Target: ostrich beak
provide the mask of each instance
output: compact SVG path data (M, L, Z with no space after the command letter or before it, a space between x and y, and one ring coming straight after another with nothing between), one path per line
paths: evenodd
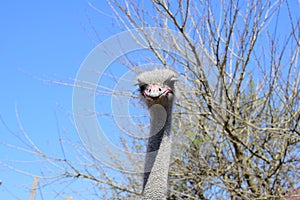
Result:
M167 87L162 87L158 85L148 85L146 89L142 92L143 96L147 99L155 100L164 96L166 96L170 93L173 94L173 92L171 88Z

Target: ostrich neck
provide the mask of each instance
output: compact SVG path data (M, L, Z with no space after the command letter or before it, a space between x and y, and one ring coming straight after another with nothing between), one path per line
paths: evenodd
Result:
M172 105L163 108L161 105L156 105L151 107L150 112L151 119L150 134L147 147L147 151L145 168L143 190L143 199L166 199L167 195L168 185L168 174L170 159L171 151L171 147L172 141L170 135L171 130L172 110Z

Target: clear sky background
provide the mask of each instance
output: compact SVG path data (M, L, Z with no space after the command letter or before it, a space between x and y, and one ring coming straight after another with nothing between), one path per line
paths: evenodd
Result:
M17 161L27 160L26 155L2 145L7 144L22 145L12 133L20 134L17 113L25 130L36 144L46 151L54 152L57 147L58 132L66 126L71 126L68 120L68 114L71 110L72 102L72 87L66 87L44 82L38 79L51 80L60 80L64 81L70 78L74 79L81 63L93 48L99 43L99 39L104 40L113 34L112 21L108 7L104 1L91 1L79 0L75 1L65 0L41 1L17 1L13 0L0 2L0 115L1 119L0 126L0 174L0 199L29 199L29 190L32 184L32 178L8 169L2 165L12 160ZM105 13L100 14L88 4L92 3ZM55 199L55 194L43 195L43 199ZM16 166L26 169L27 163L17 162ZM98 35L93 31L93 26L97 28ZM39 170L30 168L31 171ZM36 199L40 199L39 194Z

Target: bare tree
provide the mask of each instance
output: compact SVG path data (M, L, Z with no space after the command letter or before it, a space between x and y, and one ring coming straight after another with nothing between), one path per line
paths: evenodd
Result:
M300 37L300 18L296 8L297 3L286 0L250 0L244 1L222 0L217 3L209 0L189 1L154 0L150 2L127 0L107 0L115 14L115 19L121 30L129 30L137 27L146 39L147 46L145 56L127 57L120 61L129 68L138 72L142 70L137 65L142 59L170 67L178 73L181 84L180 99L176 104L173 115L174 137L180 138L174 145L174 152L169 173L169 199L282 199L299 185L300 156L299 148L300 136L299 122L300 118L300 74L299 59ZM78 145L75 152L81 152L79 159L70 161L69 157L55 158L45 154L29 142L32 153L44 159L55 167L57 175L61 180L77 178L89 180L99 191L98 195L110 199L122 199L139 198L142 190L142 175L122 172L113 172ZM121 138L123 149L142 151L143 141L127 138ZM99 93L114 94L114 90L99 86ZM123 167L121 158L115 157L115 166L119 169ZM160 27L164 32L149 32L147 27ZM128 159L135 163L139 162L129 152ZM167 45L163 46L157 37L162 38ZM132 36L139 42L139 35ZM117 180L113 177L123 177Z
M183 198L198 199L217 197L221 199L254 199L281 198L298 184L299 176L299 62L299 29L300 25L299 16L291 8L288 1L269 1L251 0L244 2L236 1L222 1L218 3L206 0L197 2L180 0L176 2L158 0L152 1L152 9L143 9L143 3L128 0L121 3L117 1L109 1L119 20L125 29L137 28L144 29L149 26L161 27L167 30L177 30L185 40L186 46L180 45L174 38L172 50L168 52L151 48L155 42L148 33L144 33L149 40L149 48L162 64L174 67L177 71L182 73L182 77L185 82L182 100L177 104L174 123L175 131L179 131L187 136L189 143L184 152L179 150L185 147L179 146L178 154L174 156L171 174L170 199L179 199ZM164 37L172 37L172 34L167 32ZM281 30L283 18L285 30Z

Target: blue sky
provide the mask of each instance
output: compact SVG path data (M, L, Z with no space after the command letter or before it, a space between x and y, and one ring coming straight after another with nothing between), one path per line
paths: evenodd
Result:
M0 36L0 116L4 123L0 123L0 142L17 145L21 143L9 132L20 133L16 111L17 107L20 120L25 129L32 139L36 143L43 149L47 151L55 152L59 129L69 123L67 113L71 111L72 101L72 88L43 82L38 79L63 80L75 77L81 63L99 41L93 30L92 23L102 35L98 36L103 40L112 35L111 17L100 14L90 7L88 1L81 0L75 1L64 0L44 1L13 1L3 1L0 6L0 23L1 27ZM32 183L32 178L9 170L0 165L0 179L3 183L0 187L0 199L30 199L28 190ZM27 160L26 155L12 149L0 145L0 162L5 162L9 160ZM94 2L95 6L109 15L108 8L104 1ZM43 199L51 199L54 197L48 196ZM21 167L24 164L16 164Z

